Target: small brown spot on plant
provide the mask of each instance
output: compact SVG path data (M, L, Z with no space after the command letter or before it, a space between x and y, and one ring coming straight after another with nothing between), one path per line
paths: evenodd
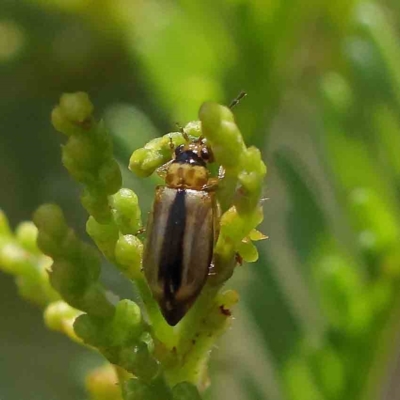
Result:
M226 316L231 316L232 314L230 310L224 307L224 305L222 305L219 307L222 314Z

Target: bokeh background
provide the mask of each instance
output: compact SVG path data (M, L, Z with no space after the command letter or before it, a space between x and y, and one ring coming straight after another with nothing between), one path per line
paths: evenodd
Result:
M239 289L241 300L232 329L223 337L213 354L210 373L213 384L205 397L210 400L283 400L400 399L400 2L396 0L365 1L269 0L0 0L0 205L14 225L29 218L41 202L60 203L71 225L84 237L85 213L79 203L79 190L60 163L60 148L63 138L50 126L49 115L62 92L87 91L113 135L116 154L124 169L124 184L138 192L144 212L148 210L154 188L152 180L137 180L125 169L131 152L153 137L176 130L175 124L197 119L197 110L203 101L212 100L227 104L243 88L249 95L234 111L247 143L260 147L269 169L265 189L265 219L262 229L270 238L259 245L259 263L241 267L227 286ZM101 362L99 357L44 328L40 310L20 299L12 278L3 274L0 278L0 400L85 400L84 372ZM105 263L102 276L110 289L130 297L131 288Z

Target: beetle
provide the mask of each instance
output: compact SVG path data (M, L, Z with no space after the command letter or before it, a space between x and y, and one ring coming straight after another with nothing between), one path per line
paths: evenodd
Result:
M165 320L172 326L176 325L183 317L195 301L204 286L212 265L213 252L217 237L217 226L219 215L219 207L216 199L215 192L219 181L223 176L223 171L221 167L218 177L211 177L207 165L214 161L211 149L207 145L206 139L201 137L192 142L182 128L181 132L187 142L175 148L171 142L171 148L174 152L172 160L160 167L157 172L165 181L165 185L156 187L155 198L146 229L147 235L143 259L144 273L153 295L159 305Z

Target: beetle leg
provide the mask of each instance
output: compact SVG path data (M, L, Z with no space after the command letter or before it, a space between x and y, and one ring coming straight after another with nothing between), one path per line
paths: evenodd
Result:
M208 179L207 183L203 186L202 190L208 191L212 191L216 190L221 180L223 180L225 176L225 169L221 166L219 169L218 173L218 177L212 177Z
M142 227L138 229L136 233L136 235L143 234L145 231L146 233L146 227Z
M219 184L219 179L217 178L211 177L213 178L209 178L207 182L202 188L202 190L207 191L215 191Z
M224 179L225 175L225 171L226 172L223 166L220 166L218 172L218 180L220 180Z
M214 262L212 261L209 267L209 269L208 276L212 276L216 275L216 272L214 272L215 266Z
M160 178L165 179L167 173L167 169L163 166L162 166L158 168L157 168L156 172Z
M158 168L156 169L156 173L163 179L165 179L167 172L167 171L169 167L174 161L174 159L172 159Z

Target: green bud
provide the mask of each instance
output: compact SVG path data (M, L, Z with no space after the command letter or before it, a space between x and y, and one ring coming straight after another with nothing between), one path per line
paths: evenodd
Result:
M81 183L88 185L94 185L96 182L96 178L93 171L88 169L81 168L76 162L74 158L70 156L71 155L64 151L62 153L62 162L64 166L68 171L72 178Z
M237 209L233 206L227 211L222 215L220 222L221 231L220 232L223 238L227 238L234 243L237 244L243 239L257 226L262 222L263 216L262 210L260 207L257 212L249 215L242 215L238 213Z
M22 297L42 307L46 306L49 302L54 301L59 299L59 294L52 289L49 284L47 277L43 277L41 273L32 273L32 268L34 268L32 264L27 264L25 272L22 275L18 274L16 282L18 289L18 294Z
M67 233L68 227L66 224L62 210L57 205L51 204L44 204L37 209L33 216L33 220L38 229L42 232L44 232L49 235L56 238L61 238Z
M220 293L217 297L217 302L218 302L226 308L229 309L238 303L239 299L238 293L234 290L227 290Z
M61 212L59 208L51 205L41 207L35 214L35 221L39 228L38 243L42 250L51 256L54 260L50 277L50 283L60 294L65 301L72 307L85 311L94 316L105 317L114 315L114 307L110 304L105 295L103 288L97 283L100 273L100 261L98 253L90 246L79 241L76 237L73 231L67 228ZM59 235L61 230L63 235ZM59 228L60 224L63 229ZM54 224L50 224L53 220Z
M80 271L78 267L71 262L63 259L53 261L52 270L50 274L50 282L54 289L56 289L65 299L69 299L82 296L87 288L89 283L85 275Z
M159 167L171 160L173 153L173 149L186 141L180 132L172 132L160 138L154 139L145 145L145 147L137 150L131 156L128 168L138 176L143 177L148 177ZM172 148L170 147L172 142Z
M144 149L139 149L134 151L129 161L129 169L137 175L144 177L149 176L159 167L167 162L172 157L171 140L166 136L154 139L145 145Z
M99 347L106 345L107 341L104 337L103 333L105 324L105 320L91 317L87 314L82 314L76 318L73 327L75 332L78 337L82 339L85 343L92 346Z
M161 137L153 139L145 145L145 148L159 152L166 157L163 163L169 160L172 154L171 141L174 148L186 142L181 132L171 132Z
M118 191L121 186L122 178L118 164L112 157L112 140L101 120L97 125L92 116L93 107L86 93L63 94L59 106L53 111L52 118L56 128L70 136L62 152L63 163L73 178L85 185L81 200L83 207L100 223L109 223L111 219L111 214L108 202L108 196Z
M123 188L118 191L111 199L111 204L113 208L113 214L114 220L123 234L135 234L141 227L141 212L139 206L138 197L132 190Z
M159 366L157 361L150 355L146 343L139 343L138 345L125 348L122 349L119 356L120 365L128 371L132 373L140 379L142 379L147 382L151 381L156 375L159 371Z
M64 166L70 166L74 169L85 170L96 170L104 160L104 156L98 149L92 137L84 134L74 135L69 138L67 144L63 146L63 159L67 159L69 164Z
M70 259L76 259L80 257L81 253L81 243L72 229L69 229L67 233L58 244L58 248L60 253L62 257ZM58 258L56 254L52 255L53 258ZM39 234L41 235L41 231Z
M82 269L90 282L96 281L99 279L101 271L101 262L100 257L98 252L95 248L90 245L86 243L80 243L80 256L79 261L80 265L80 269Z
M87 221L86 228L87 232L95 242L97 246L100 250L105 256L108 260L113 261L114 259L115 246L119 236L119 232L118 228L114 222L107 224L101 224L96 221L91 215Z
M192 383L186 382L181 382L174 387L172 391L173 396L173 400L201 400L201 397L199 392L197 388Z
M108 363L105 365L97 368L89 373L85 380L85 384L87 391L90 395L90 400L123 400L122 398L121 389L115 367Z
M74 331L73 326L75 320L81 313L81 312L71 307L66 303L62 301L54 301L47 306L44 313L44 320L47 327L52 330L58 331L65 334L71 339L77 342L81 342L80 338L78 338Z
M0 270L15 276L17 286L19 295L40 306L45 306L50 302L59 299L59 295L50 287L48 273L48 269L51 263L51 259L41 254L37 248L35 241L37 230L32 223L25 222L19 225L17 229L16 237L14 238L10 231L10 235L0 235Z
M247 262L256 262L258 259L258 252L255 246L251 241L258 241L267 239L267 237L256 229L252 229L248 235L236 246L236 250L243 260Z
M79 123L82 123L88 120L91 116L93 112L94 107L89 98L88 94L83 92L79 92L75 93L66 93L61 96L60 103L60 107L65 117L66 118L71 121L75 121Z
M37 242L38 230L35 225L31 222L23 222L17 226L15 234L16 238L23 248L30 252L39 255L40 251L37 246Z
M101 165L99 172L99 184L104 190L106 194L111 195L115 193L120 189L122 182L122 177L120 169L118 163L112 159Z
M86 188L81 196L81 202L84 207L88 212L91 215L100 223L109 223L111 219L111 214L107 196L96 189L90 189Z
M192 121L185 125L184 130L186 134L195 138L199 138L202 134L201 122L199 121Z
M250 147L241 154L240 163L242 170L238 175L238 179L243 188L248 192L253 193L258 197L260 193L263 184L263 180L266 174L266 166L262 160L260 151L254 147Z
M123 394L124 400L161 400L159 396L150 386L138 379L130 379L124 383L123 390ZM168 399L163 399L164 400Z
M100 120L97 124L95 129L90 132L93 139L96 144L97 151L102 154L104 160L108 160L113 158L113 147L112 138L107 129L105 125L103 120Z
M0 246L0 265L2 270L8 273L15 275L21 275L29 272L30 267L29 262L29 257L27 253L17 244L11 241L5 243Z
M118 264L124 267L126 274L133 279L137 278L141 273L141 266L143 250L143 244L136 236L132 235L122 235L118 240L115 249L115 256Z
M102 318L108 318L113 316L115 311L115 307L110 303L103 288L99 284L93 283L87 289L82 297L78 298L73 302L71 298L70 304L75 307L81 310L86 312L92 316Z
M258 253L257 249L253 243L249 240L244 240L237 246L237 251L244 261L249 262L256 262L258 259Z
M130 344L139 337L143 329L140 307L132 301L126 299L119 302L116 307L114 316L108 328L107 336L109 345L114 346L124 346Z
M130 159L129 164L129 169L133 172L140 177L147 177L151 175L158 167L162 165L162 161L163 157L153 150L149 150L144 148L140 148L133 153Z
M66 118L65 118L64 114L62 110L59 106L56 106L52 111L51 116L51 120L54 127L57 131L64 134L69 136L79 132L79 128Z
M260 152L255 148L246 149L241 133L235 123L233 114L229 108L213 103L204 103L201 107L199 113L199 117L201 121L203 133L211 147L217 164L222 165L225 170L225 176L218 192L218 198L222 208L224 211L230 207L238 182L240 186L236 194L235 204L239 212L248 214L252 213L258 204L264 177L266 172L265 166L261 159Z
M51 117L52 123L56 130L69 136L81 133L90 129L92 125L92 118L93 106L90 101L87 94L82 92L78 93L61 95L60 104L53 109Z
M254 241L258 241L268 239L268 236L265 235L261 232L255 229L253 229L249 234L248 236L250 240Z
M96 282L99 276L100 270L99 260L97 254L87 245L82 245L80 257L70 261L63 259L56 259L53 263L50 275L50 283L62 296L70 305L88 312L93 309L94 315L99 315L110 314L110 306L103 293L93 282Z
M63 301L56 301L48 305L44 313L44 320L48 328L52 330L60 331L64 331L66 321L70 320L74 320L81 312L71 307Z
M239 301L239 297L238 293L234 290L227 290L218 294L213 301L213 306L210 310L208 314L203 327L201 328L206 332L211 332L213 336L217 337L224 332L229 324L231 323L232 309ZM201 339L205 342L210 340L207 336ZM196 344L200 345L201 343Z
M59 243L60 242L55 241L54 238L45 232L44 232L39 229L37 240L37 244L40 250L45 254L50 256L54 258L62 256L63 252L63 251Z
M236 251L234 246L227 240L221 240L220 242L221 236L218 242L219 244L216 248L214 254L214 269L215 275L210 276L208 279L208 283L212 286L216 286L220 285L229 279L233 274L234 270L236 266Z
M238 191L235 200L235 204L240 214L246 213L247 214L254 212L258 206L266 173L266 167L262 160L260 151L256 147L251 147L244 151L241 156L240 167L241 169L238 175L238 181L241 186Z
M246 149L240 132L234 121L234 117L230 109L215 103L207 102L200 107L199 114L199 118L202 124L202 131L204 135L210 143L216 160L218 164L222 165L227 169L238 170L240 162L241 155Z

